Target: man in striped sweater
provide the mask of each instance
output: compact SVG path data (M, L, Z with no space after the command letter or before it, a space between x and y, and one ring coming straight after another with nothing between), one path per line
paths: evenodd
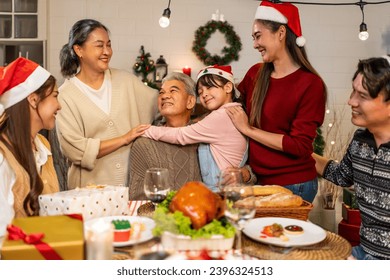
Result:
M386 57L372 58L359 61L357 69L353 77L352 90L348 103L352 110L352 123L361 128L356 131L345 155L339 163L314 154L317 172L326 179L342 187L354 186L362 221L360 228L360 245L353 247L351 259L390 259L390 58Z

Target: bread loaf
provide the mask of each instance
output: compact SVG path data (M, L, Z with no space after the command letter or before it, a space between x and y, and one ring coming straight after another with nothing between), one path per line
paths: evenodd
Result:
M239 190L241 194L243 197L255 195L253 196L266 196L271 195L277 193L283 193L292 194L292 191L288 189L278 185L257 185L253 186L247 186L243 188L233 187L232 186L231 190Z
M236 206L241 207L247 207L247 206L252 204L251 200L255 199L255 204L256 208L268 208L277 207L275 208L282 207L298 207L302 205L303 201L303 199L299 196L293 194L281 193L277 193L272 195L261 197L251 197L240 200L236 202Z
M255 196L266 196L278 193L283 193L292 194L292 191L288 189L278 185L256 185L254 186L253 187L253 192Z

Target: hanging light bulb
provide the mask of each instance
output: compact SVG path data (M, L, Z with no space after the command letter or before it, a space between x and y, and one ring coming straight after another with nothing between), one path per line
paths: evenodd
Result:
M364 5L367 3L360 0L360 2L355 4L359 5L362 13L362 23L360 25L359 32L358 36L360 40L364 41L368 39L369 38L369 34L367 30L367 26L364 22Z
M360 40L364 41L368 39L369 38L369 34L367 30L367 26L363 21L360 25L360 29L359 29L360 31L358 36Z
M164 9L162 16L159 20L159 25L163 28L164 28L168 27L170 23L170 19L169 19L171 14L170 5L171 0L169 0L168 8Z

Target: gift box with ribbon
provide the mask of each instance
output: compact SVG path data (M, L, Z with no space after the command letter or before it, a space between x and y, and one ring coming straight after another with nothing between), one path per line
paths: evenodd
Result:
M80 260L85 259L84 246L83 217L79 214L74 215L67 215L44 217L39 217L15 218L7 228L8 233L5 237L1 251L1 259L6 260Z
M79 188L72 190L42 195L39 196L40 212L40 216L47 216L80 213L82 214L85 221L95 218L106 216L111 216L128 215L128 187L112 186L90 186L85 188Z

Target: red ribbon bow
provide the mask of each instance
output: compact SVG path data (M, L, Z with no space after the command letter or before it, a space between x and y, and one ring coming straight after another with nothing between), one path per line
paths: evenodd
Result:
M8 235L8 239L11 240L22 240L25 242L23 243L34 245L36 248L42 255L45 259L50 260L62 260L61 256L57 254L53 248L48 244L42 241L42 238L44 237L44 233L27 234L20 228L16 226L12 225L8 225L10 226L7 226Z

